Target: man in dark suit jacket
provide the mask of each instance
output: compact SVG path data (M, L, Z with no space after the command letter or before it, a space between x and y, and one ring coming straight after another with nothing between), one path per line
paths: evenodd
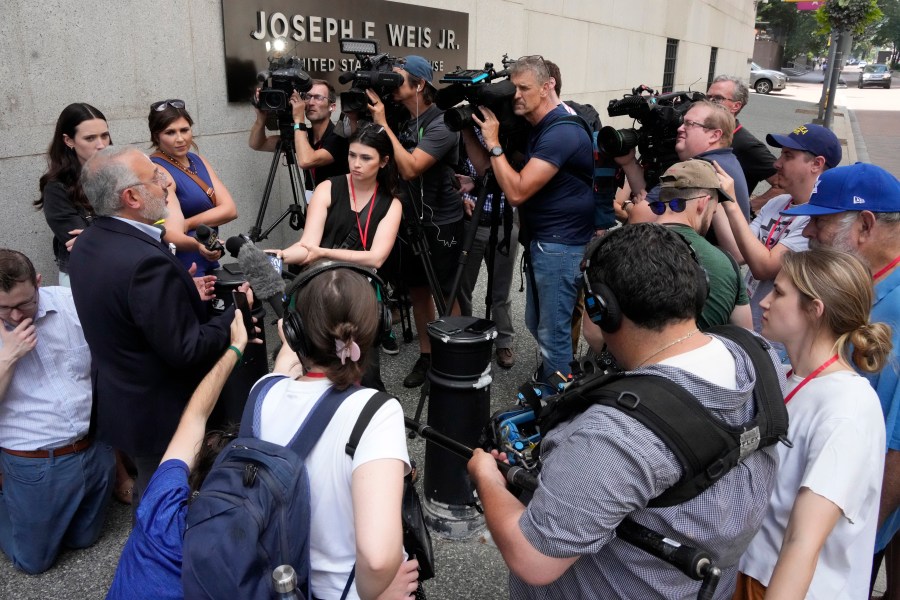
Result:
M70 259L70 275L74 300L93 359L92 375L96 437L132 455L138 470L134 491L135 507L176 428L183 408L201 379L228 345L233 308L211 319L191 276L160 240L160 230L152 224L165 217L168 179L138 148L112 146L96 154L84 165L81 177L83 187L98 217L77 239Z

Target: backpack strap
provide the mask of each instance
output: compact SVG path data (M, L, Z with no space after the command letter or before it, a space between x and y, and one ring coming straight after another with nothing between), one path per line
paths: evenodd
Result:
M260 419L262 400L273 386L277 383L288 378L282 374L281 376L271 376L260 382L257 382L252 388L245 403L240 425L239 434L240 437L259 437Z
M791 447L791 443L787 438L789 418L780 381L776 367L773 363L768 352L771 346L765 339L741 327L728 324L711 327L707 332L727 338L740 346L748 355L753 365L756 377L756 384L754 390L757 411L756 420L759 425L760 436L759 447L764 447L780 441ZM741 460L746 455L742 451Z
M586 133L591 142L592 149L596 147L595 142L595 134L584 119L578 115L569 114L560 117L548 125L546 129L540 134L543 135L548 131L561 124L571 124L580 126ZM566 163L560 170L568 173L588 183L593 189L593 175L587 176L583 173L574 169Z
M382 391L378 391L370 397L360 414L353 429L344 450L352 459L354 456L362 435L371 420L377 411L389 400L394 397Z
M305 460L319 439L343 401L352 394L362 389L358 386L348 386L344 391L336 391L332 385L316 402L312 409L287 446Z

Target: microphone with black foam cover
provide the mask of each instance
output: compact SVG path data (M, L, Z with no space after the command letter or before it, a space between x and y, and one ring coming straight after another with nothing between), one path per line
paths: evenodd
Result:
M278 318L283 318L283 300L285 285L280 273L276 272L266 254L248 239L237 237L228 238L226 245L230 253L237 249L236 255L239 265L255 296L268 303Z
M205 224L199 224L195 231L196 238L209 252L219 252L224 256L225 248L220 240L216 231Z
M232 257L237 258L240 250L247 242L252 243L249 237L244 234L239 235L228 238L225 243L225 248Z

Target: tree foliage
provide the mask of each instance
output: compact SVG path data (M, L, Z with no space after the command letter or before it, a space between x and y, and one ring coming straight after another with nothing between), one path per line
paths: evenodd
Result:
M776 39L785 46L784 55L786 59L791 59L809 53L820 56L826 46L827 35L819 31L820 28L812 11L798 11L795 4L779 2L772 2L760 6L757 15L758 21L767 22Z
M849 31L856 35L863 35L868 25L876 22L884 16L879 6L877 0L827 0L816 12L816 19L822 28L822 33L829 33L832 29Z

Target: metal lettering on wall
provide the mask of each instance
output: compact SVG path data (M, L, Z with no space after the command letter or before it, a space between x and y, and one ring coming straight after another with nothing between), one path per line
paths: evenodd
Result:
M467 63L468 21L467 13L380 0L292 0L258 0L254 3L243 0L222 0L228 102L249 101L257 84L256 75L268 67L265 42L281 38L287 42L287 53L303 60L304 68L312 77L328 80L340 90L347 87L337 81L342 72L357 70L360 66L354 55L341 54L338 40L342 38L364 38L378 40L378 51L399 57L416 53L431 61L436 72L434 80L436 85L443 72L450 72Z

